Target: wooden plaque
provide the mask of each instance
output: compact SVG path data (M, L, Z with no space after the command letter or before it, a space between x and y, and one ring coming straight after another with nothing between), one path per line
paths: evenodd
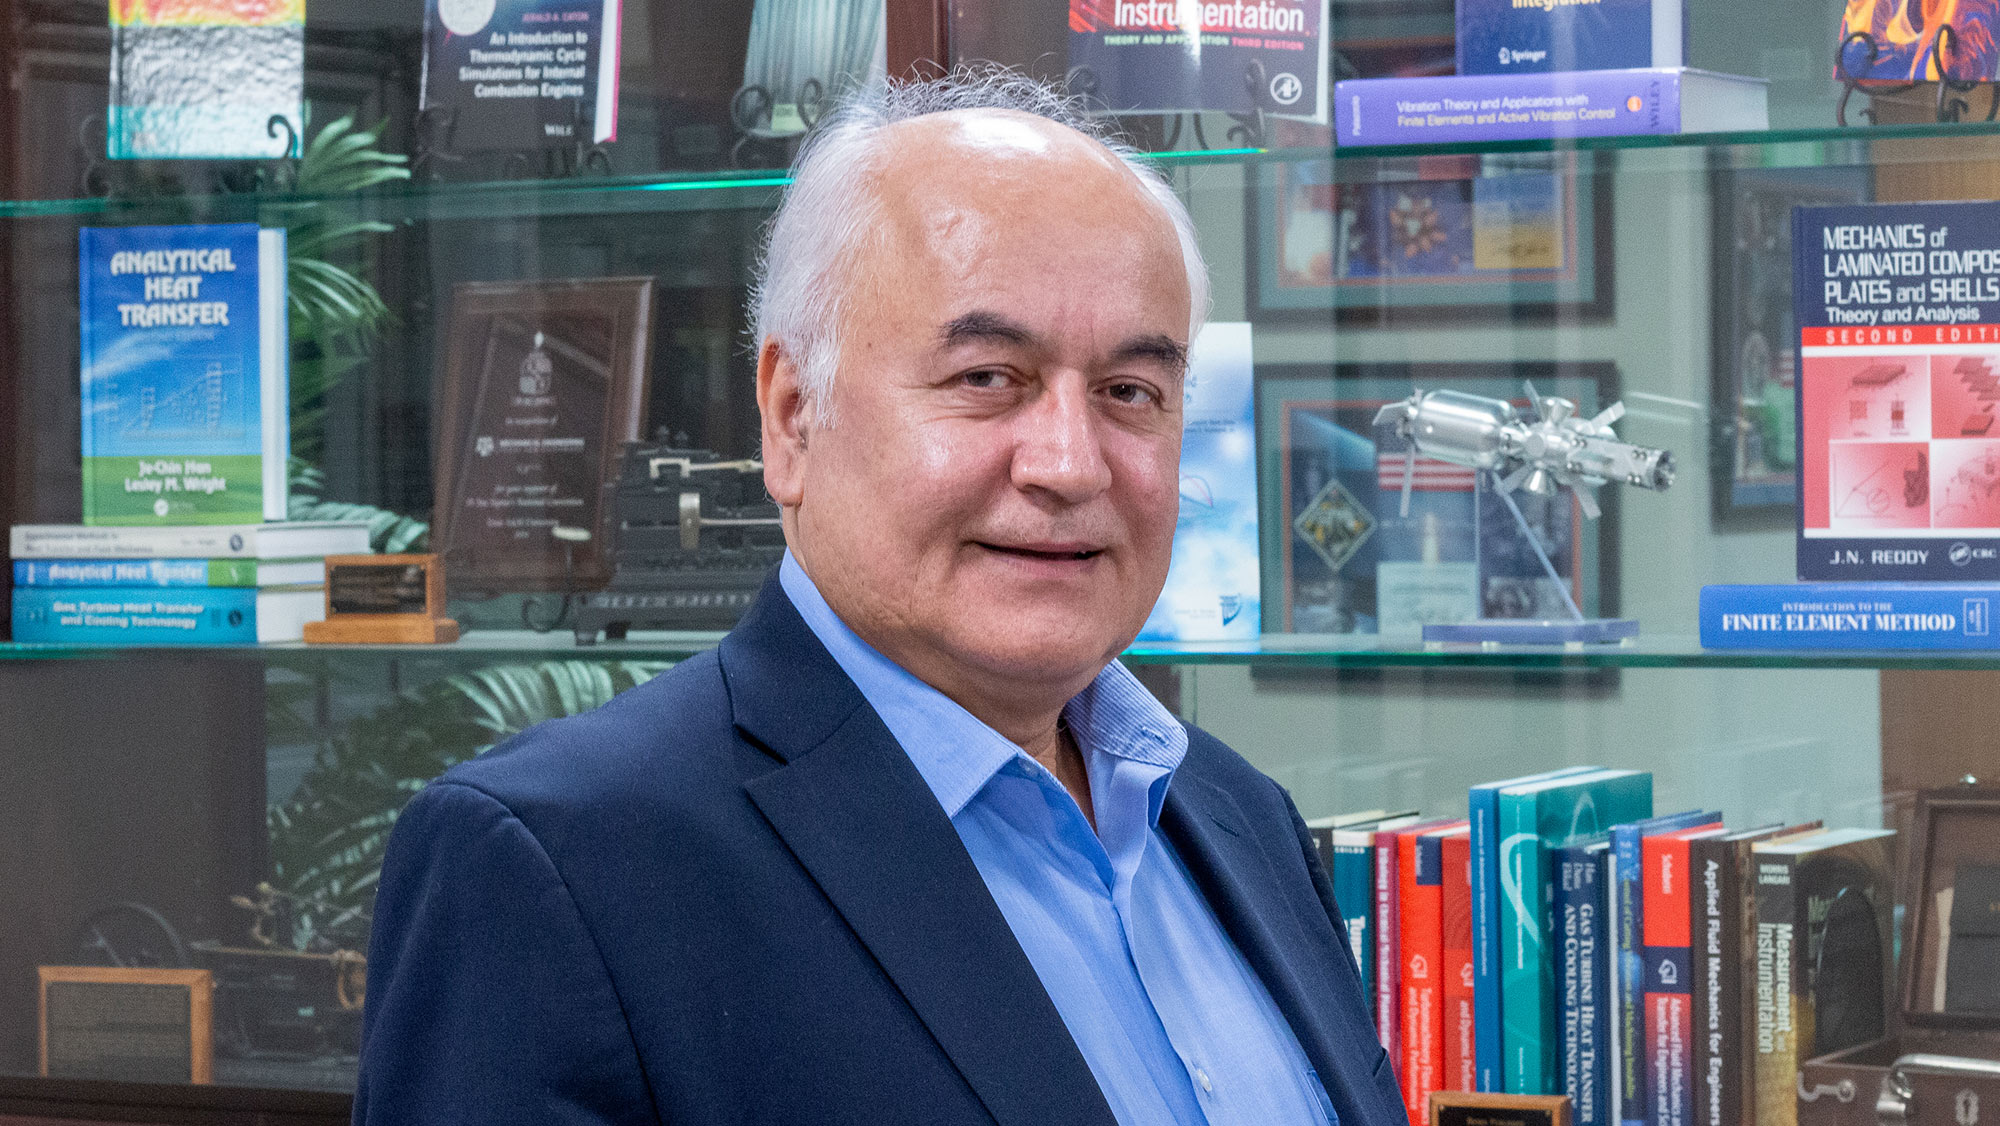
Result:
M42 966L38 968L38 1023L40 1031L40 1073L45 1077L167 1083L211 1083L213 1076L213 980L208 970L70 966Z
M458 624L443 616L445 607L444 569L438 556L429 554L337 555L326 557L326 620L306 624L304 641L315 644L442 643L458 639Z
M641 437L649 390L654 281L646 276L601 279L463 283L454 287L446 337L447 352L436 390L433 545L445 558L454 586L485 591L529 591L601 586L609 574L604 526L604 485L616 472L622 443ZM550 533L556 525L585 528L594 536L574 551L574 575L565 577L565 544Z
M1430 1126L1569 1126L1571 1119L1571 1100L1566 1096L1532 1096L1479 1092L1443 1091L1430 1094Z

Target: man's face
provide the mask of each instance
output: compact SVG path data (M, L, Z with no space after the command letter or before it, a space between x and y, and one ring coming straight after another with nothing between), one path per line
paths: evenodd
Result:
M1190 296L1179 244L1165 215L1114 157L1070 131L1026 116L989 112L932 116L903 124L875 182L884 222L853 266L828 426L800 413L795 433L763 384L767 481L787 512L794 551L833 609L863 638L918 676L971 707L966 695L1046 690L1066 700L1137 634L1165 582L1177 512L1182 390Z

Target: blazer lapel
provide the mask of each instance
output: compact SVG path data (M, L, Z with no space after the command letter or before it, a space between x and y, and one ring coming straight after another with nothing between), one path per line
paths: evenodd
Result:
M874 957L1000 1126L1116 1126L1093 1076L948 818L903 750L772 580L743 624L724 641L720 654L738 727L785 764L746 783L751 799Z
M1276 868L1251 834L1250 823L1229 793L1200 775L1197 751L1193 749L1174 775L1162 813L1161 825L1229 935L1278 1006L1331 1098L1343 1124L1377 1123L1381 1103L1368 1068L1380 1047L1375 1029L1349 1006L1334 1003L1342 982L1311 967L1337 964L1326 959L1348 957L1330 931L1322 936L1288 905Z

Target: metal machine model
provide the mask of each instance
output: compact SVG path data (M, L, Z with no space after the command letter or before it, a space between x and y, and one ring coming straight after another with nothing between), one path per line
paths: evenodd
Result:
M747 610L770 569L781 560L785 546L777 506L764 491L760 460L725 460L710 451L669 446L663 434L655 443L626 443L619 477L607 486L614 570L608 588L582 596L573 625L578 645L593 644L601 630L608 640L622 639L630 629L705 629L730 627Z
M1529 621L1501 619L1424 626L1425 641L1508 641L1528 643L1617 640L1637 634L1637 622L1621 619L1586 620L1510 494L1518 489L1540 496L1552 496L1563 486L1572 490L1585 517L1594 519L1601 513L1593 490L1614 482L1656 491L1668 489L1675 476L1671 452L1622 442L1610 426L1625 414L1621 401L1588 418L1579 417L1573 400L1538 395L1531 384L1524 387L1534 413L1528 418L1507 401L1448 390L1424 391L1383 407L1374 422L1378 431L1387 428L1407 444L1403 474L1401 514L1408 517L1418 455L1475 469L1484 475L1512 515L1517 528L1568 605L1571 621Z

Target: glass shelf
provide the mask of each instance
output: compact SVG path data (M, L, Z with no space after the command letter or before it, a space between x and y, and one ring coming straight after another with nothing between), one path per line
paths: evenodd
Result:
M1267 635L1258 642L1234 646L1141 644L1128 649L1122 659L1129 665L1229 665L1259 668L1336 669L1442 668L1475 670L1656 669L1889 669L2000 670L2000 651L1755 651L1702 649L1692 635L1659 634L1610 645L1428 645L1409 639L1376 640L1356 635ZM400 656L457 664L517 660L679 661L715 647L723 634L703 631L642 633L622 641L577 646L566 631L539 634L524 630L476 630L447 645L321 645L289 644L150 647L0 643L0 661L89 660L143 655L227 659L261 659L281 666L303 657Z

